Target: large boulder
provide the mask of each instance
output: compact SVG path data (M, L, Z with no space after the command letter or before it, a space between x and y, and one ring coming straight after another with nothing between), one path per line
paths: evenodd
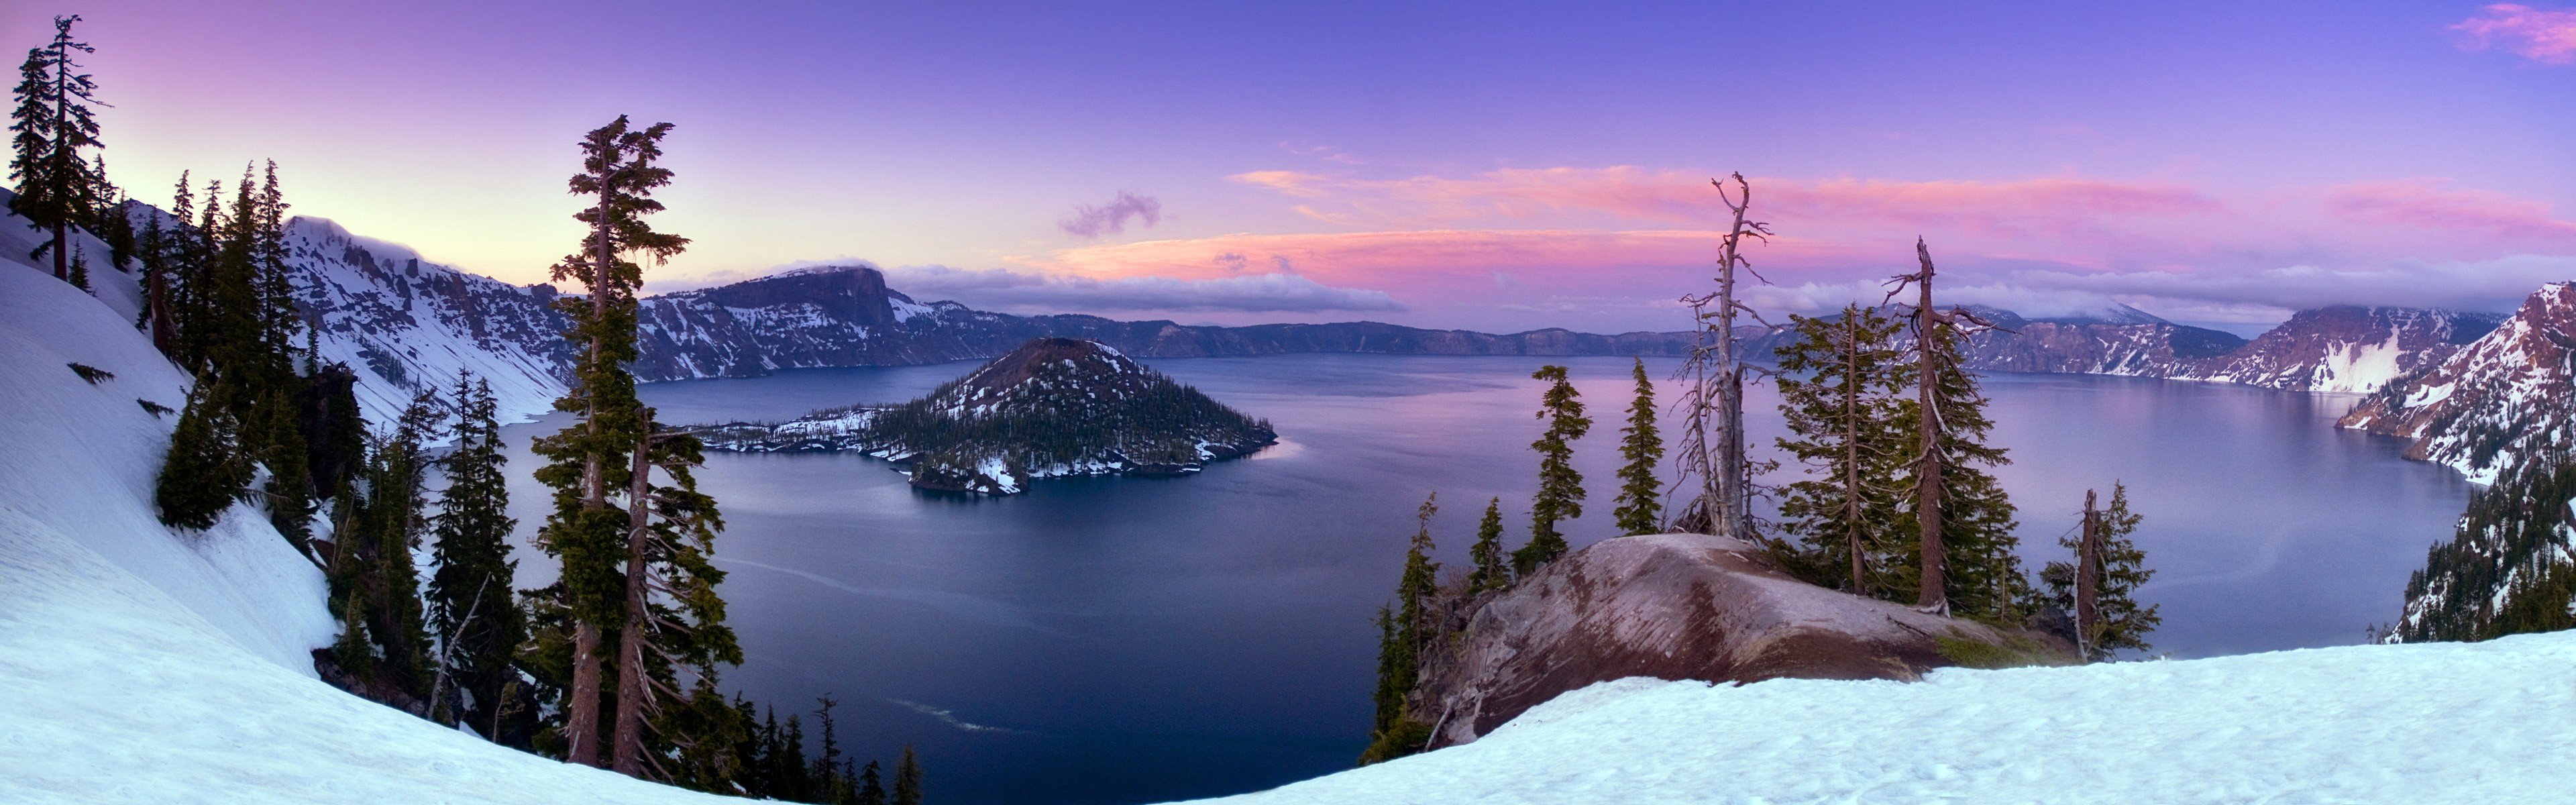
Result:
M1731 538L1693 534L1628 536L1597 543L1557 560L1510 590L1468 602L1466 623L1446 649L1430 652L1411 708L1415 717L1435 726L1434 747L1470 742L1539 703L1595 683L1630 677L1741 683L1776 678L1916 680L1934 667L2075 663L2074 647L2056 636L1919 612L1906 606L1817 587L1784 573L1755 545Z

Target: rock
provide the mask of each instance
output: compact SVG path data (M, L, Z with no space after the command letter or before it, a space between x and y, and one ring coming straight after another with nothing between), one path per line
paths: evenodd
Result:
M1552 563L1508 592L1479 598L1452 649L1429 656L1412 704L1412 716L1435 727L1434 747L1471 742L1537 704L1594 683L1632 677L1743 683L1778 678L1917 680L1930 669L1947 666L1994 667L2078 662L2072 645L2054 636L1918 612L1905 606L1824 589L1789 576L1772 564L1758 547L1732 538L1692 534L1619 537L1586 547Z

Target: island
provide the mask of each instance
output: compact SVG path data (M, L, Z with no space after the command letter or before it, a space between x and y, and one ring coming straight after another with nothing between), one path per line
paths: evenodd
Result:
M1253 453L1279 440L1268 420L1251 418L1094 340L1038 337L913 401L891 406L853 406L823 410L779 423L731 423L688 428L711 450L745 452L856 451L896 463L919 489L1006 495L1022 491L1031 479L1083 475L1180 475L1202 471L1208 463Z

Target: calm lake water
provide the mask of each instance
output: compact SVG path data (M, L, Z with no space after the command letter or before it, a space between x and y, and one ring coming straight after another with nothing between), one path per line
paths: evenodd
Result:
M918 747L939 803L1136 803L1251 791L1348 768L1365 741L1376 649L1370 615L1391 591L1417 503L1436 489L1444 506L1434 525L1444 562L1460 563L1486 499L1503 498L1510 544L1526 538L1525 500L1533 489L1537 358L1306 355L1235 359L1165 359L1150 364L1278 427L1283 444L1187 478L1045 480L1018 497L979 499L916 493L884 463L854 455L712 455L701 477L730 522L717 556L747 661L723 680L759 701L810 711L816 696L835 696L847 746L890 762L907 741ZM2033 563L2058 554L2055 538L2075 522L2084 490L2125 480L2144 523L2137 536L2158 574L2143 596L2163 607L2157 649L2191 657L2360 642L2367 624L2394 619L2405 579L2462 509L2471 487L2444 469L2399 459L2400 442L2331 428L2350 398L2154 380L2060 375L1997 375L1986 379L1997 438L2016 462L1997 473L2022 511L2020 534ZM784 418L822 407L910 399L976 364L796 371L769 378L650 384L642 394L671 423ZM1577 459L1592 495L1583 518L1566 529L1578 546L1609 537L1618 426L1630 392L1627 358L1566 358L1597 423ZM559 420L509 427L521 533L532 533L544 512L526 440L561 426ZM1757 445L1777 436L1776 397L1762 385L1747 406ZM552 575L543 557L529 557L521 583L533 587Z

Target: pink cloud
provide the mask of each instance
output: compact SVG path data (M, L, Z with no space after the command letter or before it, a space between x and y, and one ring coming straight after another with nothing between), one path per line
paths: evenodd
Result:
M2576 236L2576 223L2555 219L2548 204L2488 191L2469 189L2448 189L2446 180L2412 180L2356 183L2336 187L2326 198L2326 208L2333 214L2357 222L2546 242L2563 242Z
M2564 65L2576 62L2576 10L2544 10L2516 4L2494 4L2483 7L2479 14L2451 27L2465 34L2463 46L2472 50L2501 49L2543 64Z
M1363 179L1295 171L1262 171L1236 175L1232 179L1299 199L1296 209L1320 220L1343 225L1419 227L1587 218L1710 225L1724 213L1707 174L1616 165L1608 168L1501 169L1465 178L1426 176L1392 180ZM1987 234L2066 232L2099 226L2106 218L2205 215L2224 211L2224 205L2191 187L2165 182L2124 182L2066 177L2004 182L1754 178L1756 209L1776 224L1812 231L1896 225L1964 230Z

